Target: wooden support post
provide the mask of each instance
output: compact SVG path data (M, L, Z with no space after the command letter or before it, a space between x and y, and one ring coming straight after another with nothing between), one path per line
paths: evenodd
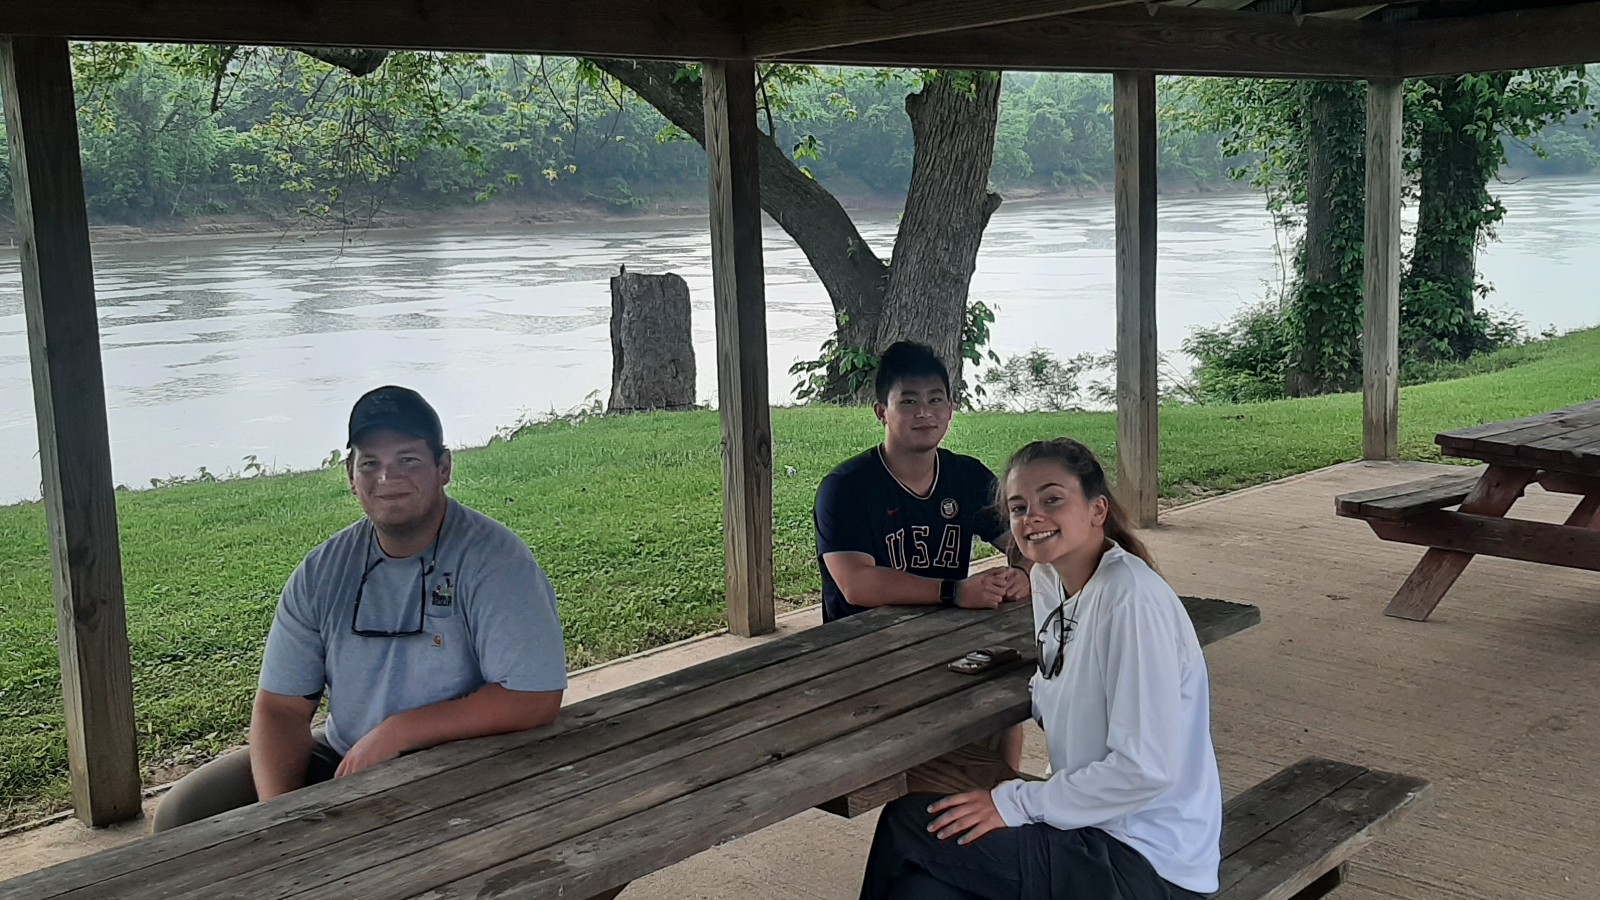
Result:
M1399 334L1402 164L1401 157L1403 82L1399 80L1370 81L1366 143L1366 211L1365 215L1363 368L1364 374L1364 458L1374 460L1398 458Z
M78 817L96 827L139 816L141 801L120 554L95 298L68 42L59 38L0 37L0 72L21 251L22 280L52 564L73 800Z
M1156 136L1155 75L1150 72L1116 72L1114 80L1116 293L1117 299L1117 495L1139 526L1153 525L1157 520L1159 482L1158 363L1156 308Z
M724 530L730 631L744 637L774 631L772 458L758 164L758 139L754 63L748 60L706 62L702 74L710 180L710 215L724 485Z

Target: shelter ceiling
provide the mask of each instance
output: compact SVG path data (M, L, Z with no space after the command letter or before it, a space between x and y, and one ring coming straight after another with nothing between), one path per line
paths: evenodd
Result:
M1183 0L590 0L578 4L552 0L6 0L0 3L0 34L49 34L84 39L490 51L680 59L749 58L870 65L1105 71L1142 69L1168 73L1337 78L1387 78L1600 61L1600 0L1576 3L1529 0Z

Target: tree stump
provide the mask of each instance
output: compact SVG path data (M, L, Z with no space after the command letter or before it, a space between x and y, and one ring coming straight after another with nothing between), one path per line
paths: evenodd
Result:
M608 407L611 412L693 409L697 374L692 339L689 290L683 279L675 274L655 275L628 273L625 268L610 280L612 299L611 338L613 358L612 388Z

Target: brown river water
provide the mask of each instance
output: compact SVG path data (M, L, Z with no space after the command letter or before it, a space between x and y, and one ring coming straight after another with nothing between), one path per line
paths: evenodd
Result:
M417 387L439 407L451 445L478 445L520 416L566 410L609 390L609 278L621 263L637 272L678 272L691 287L700 399L714 404L716 385L708 239L703 219L664 222L552 226L515 230L368 233L341 247L338 239L300 240L273 236L103 245L94 254L115 478L137 488L158 477L240 469L247 454L274 468L311 468L341 445L348 405L368 387L391 382ZM992 347L1003 356L1042 346L1062 356L1109 350L1114 342L1112 206L1106 199L1007 204L992 219L980 257L972 294L997 308ZM1600 181L1540 180L1503 186L1499 192L1510 213L1481 260L1482 274L1496 289L1488 305L1520 313L1534 330L1600 325L1590 266L1600 257ZM1222 322L1279 281L1277 237L1259 195L1165 197L1160 206L1159 345L1175 352L1192 327ZM0 503L38 497L40 473L16 252L0 249L0 460ZM765 236L772 401L792 402L790 364L815 353L832 325L830 303L796 246L770 224ZM882 256L892 247L893 215L863 216L862 232ZM1170 361L1181 370L1189 361L1176 352Z

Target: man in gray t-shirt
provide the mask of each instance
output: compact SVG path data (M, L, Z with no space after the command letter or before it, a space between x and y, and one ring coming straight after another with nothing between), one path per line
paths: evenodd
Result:
M446 496L452 465L436 412L414 391L389 385L364 394L350 413L348 471L351 489L367 515L311 552L286 583L268 639L251 724L249 747L217 759L181 780L163 800L153 822L157 832L337 776L354 774L400 755L451 741L540 727L554 723L567 682L563 640L552 588L525 543L506 527ZM309 724L325 690L330 700L326 733L313 732Z

